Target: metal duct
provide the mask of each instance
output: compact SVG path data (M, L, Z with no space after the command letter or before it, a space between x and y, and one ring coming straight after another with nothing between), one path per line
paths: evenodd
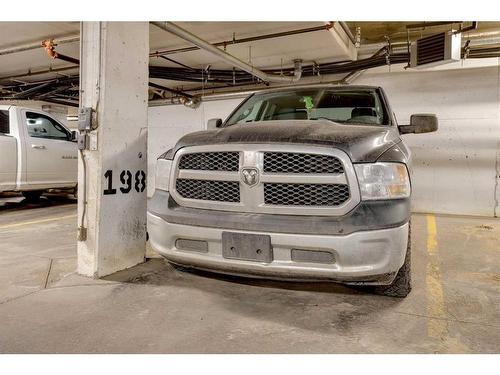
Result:
M235 67L247 72L265 82L271 82L275 83L282 82L287 82L291 83L296 82L302 77L302 60L294 60L294 71L293 76L286 76L269 74L252 66L230 54L220 49L186 30L171 22L162 21L164 22L151 22L156 26L177 36L211 53Z

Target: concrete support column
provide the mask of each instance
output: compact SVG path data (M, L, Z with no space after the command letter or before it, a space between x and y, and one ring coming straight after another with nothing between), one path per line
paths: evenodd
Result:
M147 125L149 26L148 22L83 22L81 32L81 107L93 107L93 130L89 132L88 147L79 157L78 200L78 223L79 229L78 252L78 272L83 275L98 278L135 265L145 260L146 222Z

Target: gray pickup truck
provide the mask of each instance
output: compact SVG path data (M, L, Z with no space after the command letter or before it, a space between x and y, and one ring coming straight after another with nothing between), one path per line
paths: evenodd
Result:
M183 266L229 274L272 279L313 281L326 280L358 285L369 285L375 292L391 296L404 297L411 291L410 247L411 154L400 134L432 132L438 129L436 115L422 114L413 115L409 125L398 125L383 90L379 87L318 85L260 91L250 96L237 107L224 123L219 119L209 120L208 130L189 134L180 139L174 147L159 157L157 162L155 193L148 207L148 231L152 247L172 263Z

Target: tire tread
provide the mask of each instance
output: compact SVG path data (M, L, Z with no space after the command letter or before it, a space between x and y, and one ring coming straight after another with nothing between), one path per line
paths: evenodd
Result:
M410 222L408 232L408 241L406 254L405 259L403 265L399 270L393 282L389 285L383 285L375 287L375 293L387 296L394 297L403 298L407 296L410 292L412 288L411 283L411 224Z

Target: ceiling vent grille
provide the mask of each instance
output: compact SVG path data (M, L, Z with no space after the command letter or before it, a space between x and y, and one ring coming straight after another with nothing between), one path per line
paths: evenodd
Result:
M411 45L410 58L410 66L414 68L421 67L428 67L456 61L459 61L461 57L461 35L450 32L444 32L419 39Z

